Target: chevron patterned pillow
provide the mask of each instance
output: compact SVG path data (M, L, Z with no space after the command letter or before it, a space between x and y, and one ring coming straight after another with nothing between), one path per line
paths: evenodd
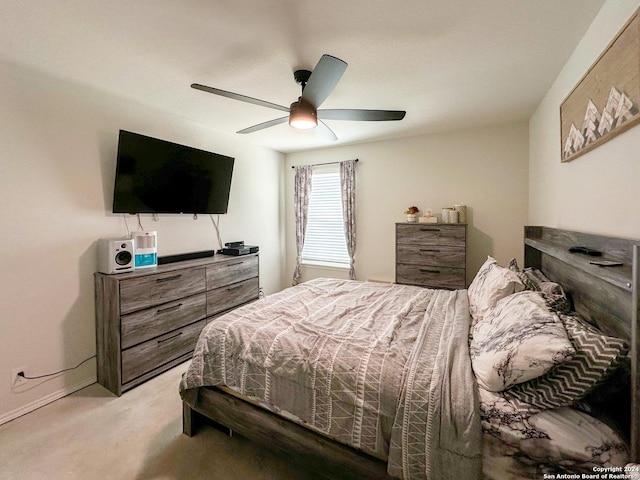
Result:
M576 352L571 359L559 365L540 377L517 385L510 389L501 393L504 398L512 403L520 414L531 415L545 410L571 405L583 397L615 370L628 351L628 344L621 339L605 335L575 314L559 314Z

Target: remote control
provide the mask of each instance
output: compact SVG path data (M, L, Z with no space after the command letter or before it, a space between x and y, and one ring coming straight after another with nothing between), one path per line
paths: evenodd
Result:
M574 253L580 253L591 256L602 256L602 252L597 250L591 249L587 247L581 246L573 246L569 247L569 252Z

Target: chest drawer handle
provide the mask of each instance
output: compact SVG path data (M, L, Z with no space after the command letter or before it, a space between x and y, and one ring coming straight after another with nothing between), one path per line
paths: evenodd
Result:
M421 248L419 251L423 252L427 252L440 253L440 249L425 249Z
M241 284L240 286L236 286L227 288L227 291L232 291L237 290L242 288Z
M428 269L420 269L420 272L425 273L441 274L440 270Z
M177 310L182 307L183 304L181 303L179 304L157 310L157 314L160 314L172 311Z
M420 228L420 231L437 232L441 231L440 230L439 228Z
M245 262L241 261L240 262L236 262L227 264L226 266L229 267L243 264Z
M184 333L181 331L176 334L166 338L158 340L157 343L160 344L165 342L176 338L182 335Z
M182 274L178 274L172 276L160 278L156 279L156 282L162 282L169 281L181 278L182 276Z

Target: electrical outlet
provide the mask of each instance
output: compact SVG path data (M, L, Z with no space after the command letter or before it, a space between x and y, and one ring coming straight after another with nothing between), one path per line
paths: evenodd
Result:
M26 374L27 366L23 366L16 368L12 369L11 374L11 384L12 388L18 387L26 383L27 379L22 376L17 375L20 373Z

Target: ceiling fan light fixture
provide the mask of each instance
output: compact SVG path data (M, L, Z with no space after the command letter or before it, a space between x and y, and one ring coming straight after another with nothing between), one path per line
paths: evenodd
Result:
M294 128L299 129L311 129L317 127L317 116L316 109L309 103L301 99L296 102L293 102L290 108L289 125Z

